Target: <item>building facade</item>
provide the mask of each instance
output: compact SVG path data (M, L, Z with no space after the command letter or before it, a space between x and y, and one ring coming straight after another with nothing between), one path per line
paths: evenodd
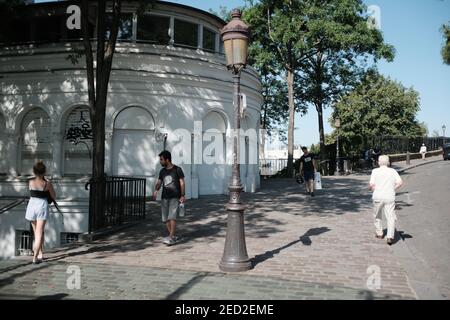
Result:
M232 76L226 69L220 34L224 22L212 14L190 7L160 1L148 12L137 15L137 3L124 1L117 45L111 73L106 114L106 145L105 170L108 175L145 177L147 184L147 195L152 193L160 169L158 153L165 149L176 153L174 159L184 159L180 164L186 176L186 194L189 199L212 194L226 194L231 171L233 116ZM46 164L64 213L64 225L57 213L52 213L46 229L46 246L52 247L58 246L75 235L87 231L88 211L88 191L84 188L91 172L92 146L92 133L88 106L86 72L79 30L69 30L66 26L68 1L55 3L33 4L23 7L19 18L9 21L0 46L0 197L5 201L28 195L27 184L34 162L39 159ZM29 225L24 218L26 201L0 214L0 258L16 255ZM242 74L242 91L246 98L246 107L241 120L243 129L259 130L259 114L262 103L259 75L253 68L247 67ZM257 159L258 137L250 136L242 138L241 150L247 155L243 157L241 173L242 183L247 192L254 192L259 186L258 164L248 159ZM214 163L204 161L209 155L209 142L222 138L221 150L213 150L224 159ZM91 34L95 34L96 22L90 16ZM191 159L202 159L202 161L186 161L187 153ZM181 132L190 132L188 139Z

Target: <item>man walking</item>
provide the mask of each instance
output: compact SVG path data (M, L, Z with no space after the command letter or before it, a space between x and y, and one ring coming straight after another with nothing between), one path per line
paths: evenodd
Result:
M173 164L172 165L171 153L168 151L162 151L159 155L160 159L160 163L163 167L160 171L153 195L153 197L156 201L157 194L162 184L163 188L161 200L162 220L166 225L169 235L163 239L163 242L168 245L172 245L176 243L178 239L175 235L176 229L176 222L179 204L185 202L185 187L184 174L181 168Z
M390 245L393 243L395 234L395 223L396 219L395 208L395 202L396 190L402 186L403 182L396 170L392 168L387 168L390 162L389 157L385 155L381 155L379 158L379 168L373 169L370 179L370 188L373 192L374 215L376 232L376 238L383 239L384 235L382 224L382 215L386 216L387 224L387 244Z
M309 153L308 149L306 147L302 147L303 154L301 158L300 159L300 174L304 177L306 188L307 193L312 197L314 197L314 179L316 170L314 162L314 157L313 155Z

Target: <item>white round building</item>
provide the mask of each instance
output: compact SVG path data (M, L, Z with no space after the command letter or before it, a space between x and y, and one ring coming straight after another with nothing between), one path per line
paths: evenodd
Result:
M137 1L123 1L123 17L120 24L119 37L114 57L110 82L106 118L106 175L144 177L147 182L147 195L153 190L160 168L158 154L165 149L172 152L174 163L182 167L186 177L186 194L189 199L203 195L225 194L231 174L231 148L234 111L233 106L232 76L225 66L220 30L226 23L212 14L187 6L159 1L147 12L137 15ZM48 236L47 245L58 246L65 234L83 233L87 231L87 206L89 194L84 187L91 173L92 135L87 102L87 85L84 57L77 54L83 51L80 30L69 30L66 26L68 1L25 5L17 18L1 23L3 30L0 40L0 196L4 204L12 197L27 196L27 184L34 162L39 159L44 160L63 207L72 223L49 225L55 233ZM242 72L241 91L246 99L246 107L240 124L249 134L241 140L241 182L247 192L253 192L259 187L258 156L258 136L250 133L258 131L262 99L259 74L249 66ZM18 230L28 230L22 203L0 215L0 258L17 254ZM95 34L95 17L90 17L91 31Z

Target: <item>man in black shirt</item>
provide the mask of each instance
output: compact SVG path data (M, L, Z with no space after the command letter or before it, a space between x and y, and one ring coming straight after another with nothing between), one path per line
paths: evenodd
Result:
M161 200L162 220L165 223L169 233L169 236L164 238L163 242L168 245L175 244L178 238L175 236L176 226L176 220L178 213L179 204L185 202L185 187L184 174L181 168L171 163L171 155L169 151L164 151L159 154L160 160L160 164L164 167L160 171L158 180L156 184L154 193L152 198L156 199L159 190L162 184L163 186L162 196Z
M305 182L307 192L313 197L314 197L314 178L316 170L314 162L314 156L307 151L309 150L305 147L302 147L303 154L301 158L300 159L300 174L303 175Z

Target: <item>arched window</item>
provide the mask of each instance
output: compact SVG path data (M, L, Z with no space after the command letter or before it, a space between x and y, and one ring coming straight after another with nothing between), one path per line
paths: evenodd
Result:
M203 138L202 136L202 162L199 166L198 172L202 174L199 175L199 195L222 194L225 179L226 147L226 132L227 126L223 116L219 113L214 111L207 114L202 121Z
M128 107L120 112L117 116L114 123L112 161L112 171L113 175L136 176L150 176L155 174L157 162L157 151L155 147L157 144L155 140L155 123L151 114L143 108L139 107Z
M92 173L92 162L93 136L89 110L87 106L80 106L72 110L65 121L65 126L63 148L64 175L84 175Z
M51 124L48 114L43 110L39 108L35 108L26 113L22 121L21 130L20 173L22 175L32 175L32 168L37 160L42 160L47 168L47 174L51 174L52 162Z

